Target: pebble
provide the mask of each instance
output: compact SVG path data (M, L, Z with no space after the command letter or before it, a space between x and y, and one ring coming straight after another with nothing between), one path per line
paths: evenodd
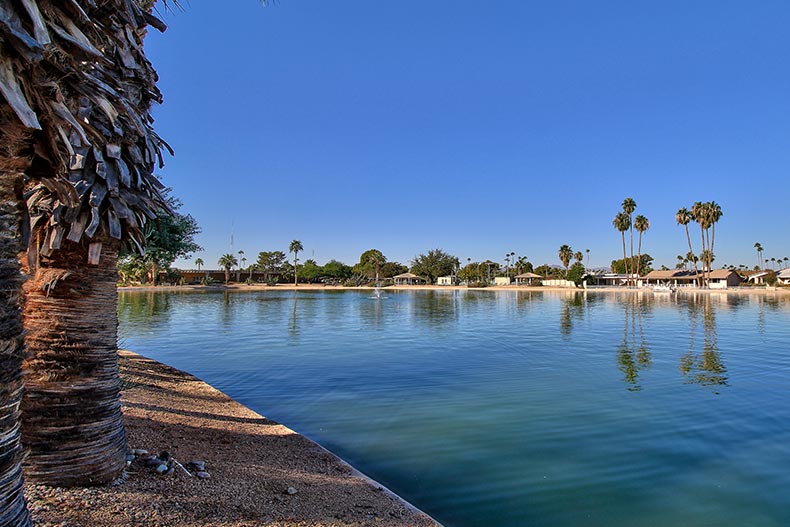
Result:
M195 473L197 477L203 479L207 479L211 477L209 473L204 471L199 471Z
M286 493L290 495L294 495L298 493L298 491L296 488L292 487L288 487L286 490Z
M144 456L149 454L149 452L147 450L143 449L135 449L131 452L136 456Z
M206 462L205 461L197 460L193 460L188 462L188 465L195 468L196 470L201 471L205 471Z
M165 464L160 464L155 469L157 473L163 474L168 470L168 466Z
M126 457L126 461L129 462L131 462L135 460L135 455L133 454L128 454Z

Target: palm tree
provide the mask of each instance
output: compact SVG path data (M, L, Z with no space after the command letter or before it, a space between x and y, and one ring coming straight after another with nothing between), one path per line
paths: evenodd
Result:
M19 410L22 397L22 363L24 354L23 329L19 292L23 281L16 255L22 250L20 210L18 204L17 189L21 186L22 172L14 173L22 163L22 159L16 160L14 151L17 145L8 140L12 127L0 128L0 231L3 235L0 239L0 307L2 311L0 318L0 341L2 348L0 355L0 516L0 526L30 526L30 521L23 495L22 466L23 452L20 441Z
M683 225L687 236L687 240L689 249L689 253L687 253L687 257L688 261L692 261L694 263L694 267L695 275L699 275L698 270L696 263L697 262L696 258L690 260L688 257L689 254L694 255L692 244L688 227L688 225L692 220L692 215L690 211L685 208L680 208L676 214L676 221L678 225Z
M577 262L578 263L582 263L584 259L584 254L580 251L578 251L574 253L574 258Z
M708 266L711 270L712 260L715 256L715 226L722 217L723 213L721 206L713 200L707 204L709 222L711 227L710 248L710 255L711 259Z
M29 449L25 472L29 480L56 485L99 484L117 477L125 466L126 441L120 414L117 359L116 262L121 240L142 249L146 221L169 209L162 194L163 186L152 173L165 145L151 127L150 106L161 99L155 84L156 74L143 53L142 40L147 22L161 29L163 25L135 2L72 2L70 7L55 9L47 2L17 2L12 17L4 7L0 59L4 90L3 127L15 118L29 129L38 130L28 144L35 156L28 174L68 174L68 186L31 180L26 192L32 234L25 264L32 279L27 286L23 320L27 331L28 358L22 367L28 372L22 408L22 439Z
M587 258L586 267L589 268L589 262L590 248L586 249L586 256Z
M629 230L631 226L630 216L624 212L620 212L614 217L613 224L614 228L621 233L624 259L623 257L626 275L629 276L629 269L626 250L625 237L625 231Z
M199 272L204 264L204 260L203 262L202 258L198 258L195 260L195 264L198 270Z
M708 254L706 252L709 246L706 237L706 233L710 223L710 219L709 210L706 204L698 201L693 204L691 211L691 216L693 221L697 222L700 227L701 233L701 240L702 248L700 254ZM710 269L703 268L704 283L707 283L707 273ZM700 277L700 286L703 286L703 279ZM706 263L706 260L702 257L703 267Z
M760 243L756 242L754 245L754 249L755 248L757 252L758 262L758 270L761 266L762 258L762 253L763 249Z
M771 263L772 261L771 269L774 270L774 265L776 261L776 259L777 258L774 257L770 258Z
M636 265L636 275L640 277L641 259L641 249L643 233L648 230L650 226L649 221L645 216L639 215L634 219L634 228L638 231L639 235L638 240L638 249Z
M243 254L245 254L243 250L239 250L238 253L239 256L238 259L241 263L241 264L238 268L236 274L236 281L238 282L242 281L240 279L241 273L241 269L246 261L246 259Z
M569 264L574 255L573 251L569 245L563 244L559 249L558 255L565 268L567 274Z
M303 247L302 243L298 240L293 240L289 246L289 252L294 253L294 286L298 285L297 268L298 256L298 252L303 251Z
M624 199L622 203L623 212L627 214L629 218L630 242L630 253L629 253L631 261L629 266L626 268L631 270L631 275L634 272L633 267L633 227L634 229L633 220L633 213L637 206L636 201L629 197ZM629 274L629 276L629 282L631 279Z
M233 267L238 265L238 261L234 255L229 253L226 253L219 258L218 263L219 266L224 269L225 273L225 284L228 284L230 276L230 272Z

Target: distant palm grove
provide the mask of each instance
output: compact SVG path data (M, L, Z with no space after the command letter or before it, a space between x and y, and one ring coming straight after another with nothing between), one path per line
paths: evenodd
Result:
M121 282L127 284L164 282L169 284L190 283L210 284L217 283L313 284L317 283L351 286L391 284L396 277L410 273L407 278L414 282L436 285L441 277L448 277L441 283L483 286L495 283L507 283L521 276L595 285L601 276L607 273L623 276L623 285L637 286L638 280L653 271L653 257L645 250L651 220L637 212L637 202L632 198L625 198L612 221L613 228L617 231L622 257L612 260L609 269L589 268L590 249L578 250L564 243L557 250L557 263L533 264L526 255L519 255L514 251L506 252L501 259L493 258L482 261L465 260L437 248L418 254L409 262L390 261L380 249L370 249L362 252L357 263L349 264L332 259L322 265L310 258L302 261L299 256L305 249L301 241L293 239L287 250L260 251L255 259L248 258L244 250L221 255L212 271L200 257L195 259L196 270L178 270L170 267L176 256L185 256L200 249L192 237L200 231L193 217L179 214L162 220L160 230L152 229L146 256L130 252L118 263ZM716 225L723 216L722 207L715 202L696 202L688 208L680 208L674 216L676 224L683 228L678 238L678 245L684 249L673 264L674 269L693 271L695 283L702 288L709 283L715 260ZM758 265L724 265L720 267L742 272L767 270L766 283L775 282L775 271L788 266L788 257L763 259L762 245L755 243L758 254ZM539 286L540 279L528 283Z

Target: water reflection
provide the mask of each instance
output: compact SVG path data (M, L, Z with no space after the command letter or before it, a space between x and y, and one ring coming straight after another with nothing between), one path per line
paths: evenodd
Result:
M651 367L652 357L650 346L646 338L643 323L643 318L647 317L652 309L652 306L641 293L634 293L625 297L622 305L624 318L622 339L617 348L617 361L619 370L624 374L624 380L629 384L628 391L638 391L642 389L639 379L640 372Z
M689 295L687 302L687 313L690 325L688 351L680 359L680 369L687 382L699 384L705 386L724 386L728 385L727 369L724 364L719 349L716 322L716 315L713 305L713 300L710 295L702 294ZM697 341L700 324L702 329L702 346L700 351Z

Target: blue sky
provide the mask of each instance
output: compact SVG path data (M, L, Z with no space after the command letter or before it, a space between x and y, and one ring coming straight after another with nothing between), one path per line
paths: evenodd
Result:
M717 264L756 264L755 241L763 244L766 258L789 256L787 189L790 147L790 3L778 1L500 1L432 0L413 2L282 0L263 8L257 0L237 0L220 6L215 2L195 1L164 17L170 28L162 35L152 30L146 40L147 54L159 72L165 103L154 111L157 130L177 151L159 174L201 226L202 259L211 267L229 248L230 233L249 259L262 250L286 250L291 239L301 239L307 256L321 263L334 258L353 265L364 250L377 247L391 260L406 262L436 246L465 260L502 260L511 250L537 263L558 264L558 246L567 243L575 250L590 249L590 264L602 267L621 254L620 238L611 223L624 197L632 197L651 224L642 246L659 264L675 265L676 255L687 252L685 233L674 221L675 211L696 201L717 201L725 212L716 232Z

